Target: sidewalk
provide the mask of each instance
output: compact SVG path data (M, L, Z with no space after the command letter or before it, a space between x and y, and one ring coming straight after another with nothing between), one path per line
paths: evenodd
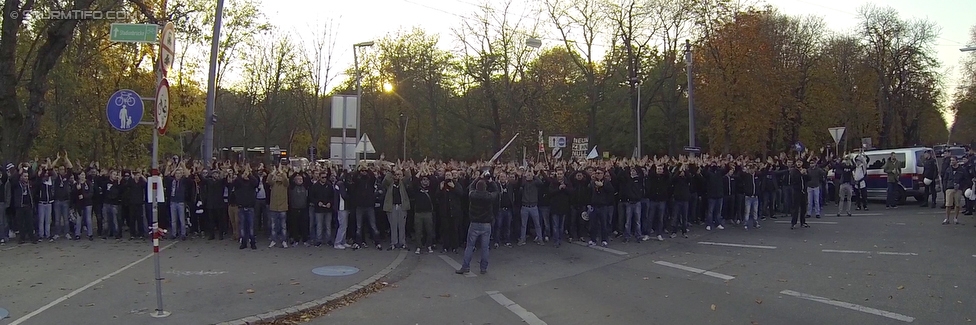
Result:
M164 309L173 313L167 318L157 319L150 316L156 307L153 258L146 258L152 250L148 242L83 241L47 243L21 246L0 252L0 262L5 266L0 273L0 308L7 308L12 314L0 324L9 324L44 307L49 307L34 314L23 324L57 324L69 319L71 323L109 324L212 324L235 320L306 303L335 294L374 276L397 259L400 251L348 250L341 251L326 247L266 248L267 242L256 251L249 249L239 250L235 242L196 240L175 243L168 241L161 242L161 263ZM350 266L360 269L357 274L333 277L316 275L311 269L325 266Z

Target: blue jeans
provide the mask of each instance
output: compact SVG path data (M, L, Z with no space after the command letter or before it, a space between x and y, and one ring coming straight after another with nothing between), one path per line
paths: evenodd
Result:
M169 202L170 214L170 231L172 231L171 237L175 238L178 236L182 238L186 236L187 231L188 227L186 221L186 206L184 202ZM179 223L179 229L177 227Z
M538 209L542 227L543 230L542 235L544 237L552 237L551 230L551 223L550 219L551 211L549 206L539 206Z
M641 238L642 227L641 216L641 202L627 202L625 205L625 212L624 239L628 239L632 236L637 239Z
M52 203L39 203L37 207L37 238L51 238L52 209ZM19 229L19 231L25 231L25 229Z
M76 237L81 236L81 230L83 224L87 226L87 234L90 238L93 234L93 231L95 228L92 222L92 206L87 206L81 207L78 209L79 215L79 220L76 221L75 225L75 229L74 233Z
M495 231L492 232L495 238L495 243L510 243L511 228L512 218L512 210L509 208L500 208L498 212L498 216L495 222Z
M754 228L759 224L758 219L759 201L758 197L754 196L746 196L744 200L744 204L745 208L744 213L744 223L747 228L750 224L750 219L753 223Z
M530 217L534 223L535 229L536 241L541 240L542 233L542 229L539 218L539 210L537 206L523 206L521 209L521 224L519 242L525 242L526 238L527 227L527 223Z
M380 243L379 232L376 223L376 213L374 208L370 207L357 207L355 211L356 223L356 242L361 243L365 243L365 239L363 234L364 218L365 217L365 222L369 223L371 237L376 245Z
M806 210L808 216L821 216L821 187L816 187L812 188L808 187L807 190L807 212Z
M563 233L564 224L566 215L555 214L551 214L552 235L552 239L558 246L561 242Z
M675 201L673 207L672 233L676 233L679 228L683 234L687 233L688 226L689 222L688 221L689 209L690 201Z
M68 218L70 214L69 201L65 201L55 200L53 206L53 212L54 220L53 224L55 235L70 236L71 232L69 228ZM50 231L47 232L47 237L50 237Z
M714 227L722 224L721 220L721 216L723 207L723 198L708 198L708 208L706 216L706 225L710 227Z
M470 265L476 245L481 253L480 267L482 271L487 271L488 267L489 243L492 230L490 223L470 223L467 234L467 243L461 268L461 270L470 270Z
M271 241L276 242L280 242L284 243L287 242L287 213L284 211L270 211L269 215L271 223Z
M898 184L896 183L888 182L887 188L886 199L886 206L893 207L897 205L898 198L896 198L898 191Z
M107 237L110 235L121 239L121 234L119 214L119 206L110 204L104 204L102 208L103 210L103 218L106 224L106 234L103 234L103 237Z
M606 221L611 217L614 206L601 206L599 207L594 207L592 211L589 214L590 236L590 240L595 242L599 240L604 242L608 241L609 233L609 227Z
M337 212L336 216L338 227L335 238L333 242L334 245L338 245L345 244L347 228L348 228L348 211L341 210Z
M646 227L650 228L647 233L653 232L658 235L661 235L663 232L663 220L666 213L667 203L663 201L651 201L650 204L649 213L646 217L645 223Z
M254 208L250 207L240 207L239 210L238 222L239 224L239 235L242 241L249 241L252 243L256 242L254 231Z
M315 212L311 221L313 227L311 228L313 237L313 240L316 244L320 244L324 242L328 242L331 237L332 229L332 212Z

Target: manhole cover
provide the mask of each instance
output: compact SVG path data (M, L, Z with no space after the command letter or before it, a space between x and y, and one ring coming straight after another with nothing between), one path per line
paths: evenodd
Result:
M327 266L315 268L311 271L315 274L323 276L342 276L351 275L356 273L360 271L359 269L354 267L348 266Z
M1 320L5 318L9 315L9 313L6 309L0 308L0 320Z

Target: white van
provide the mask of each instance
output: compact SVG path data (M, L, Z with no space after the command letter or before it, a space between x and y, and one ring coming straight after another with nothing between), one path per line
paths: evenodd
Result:
M933 149L925 147L914 147L912 148L905 148L881 150L872 150L861 153L850 154L851 158L862 154L867 157L867 167L865 180L868 196L872 199L885 199L887 194L888 179L883 167L888 157L894 153L897 160L903 163L901 176L898 180L898 195L899 203L904 203L908 197L912 197L919 202L925 202L925 194L923 158L924 154Z

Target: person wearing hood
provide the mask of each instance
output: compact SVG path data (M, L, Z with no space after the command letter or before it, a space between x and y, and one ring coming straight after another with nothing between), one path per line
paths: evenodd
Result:
M426 171L422 171L418 173L419 180L415 185L410 188L414 199L412 207L414 212L414 238L416 247L415 254L421 254L422 248L425 247L428 253L434 253L433 246L435 236L433 216L434 206L435 202L432 191L432 176Z

